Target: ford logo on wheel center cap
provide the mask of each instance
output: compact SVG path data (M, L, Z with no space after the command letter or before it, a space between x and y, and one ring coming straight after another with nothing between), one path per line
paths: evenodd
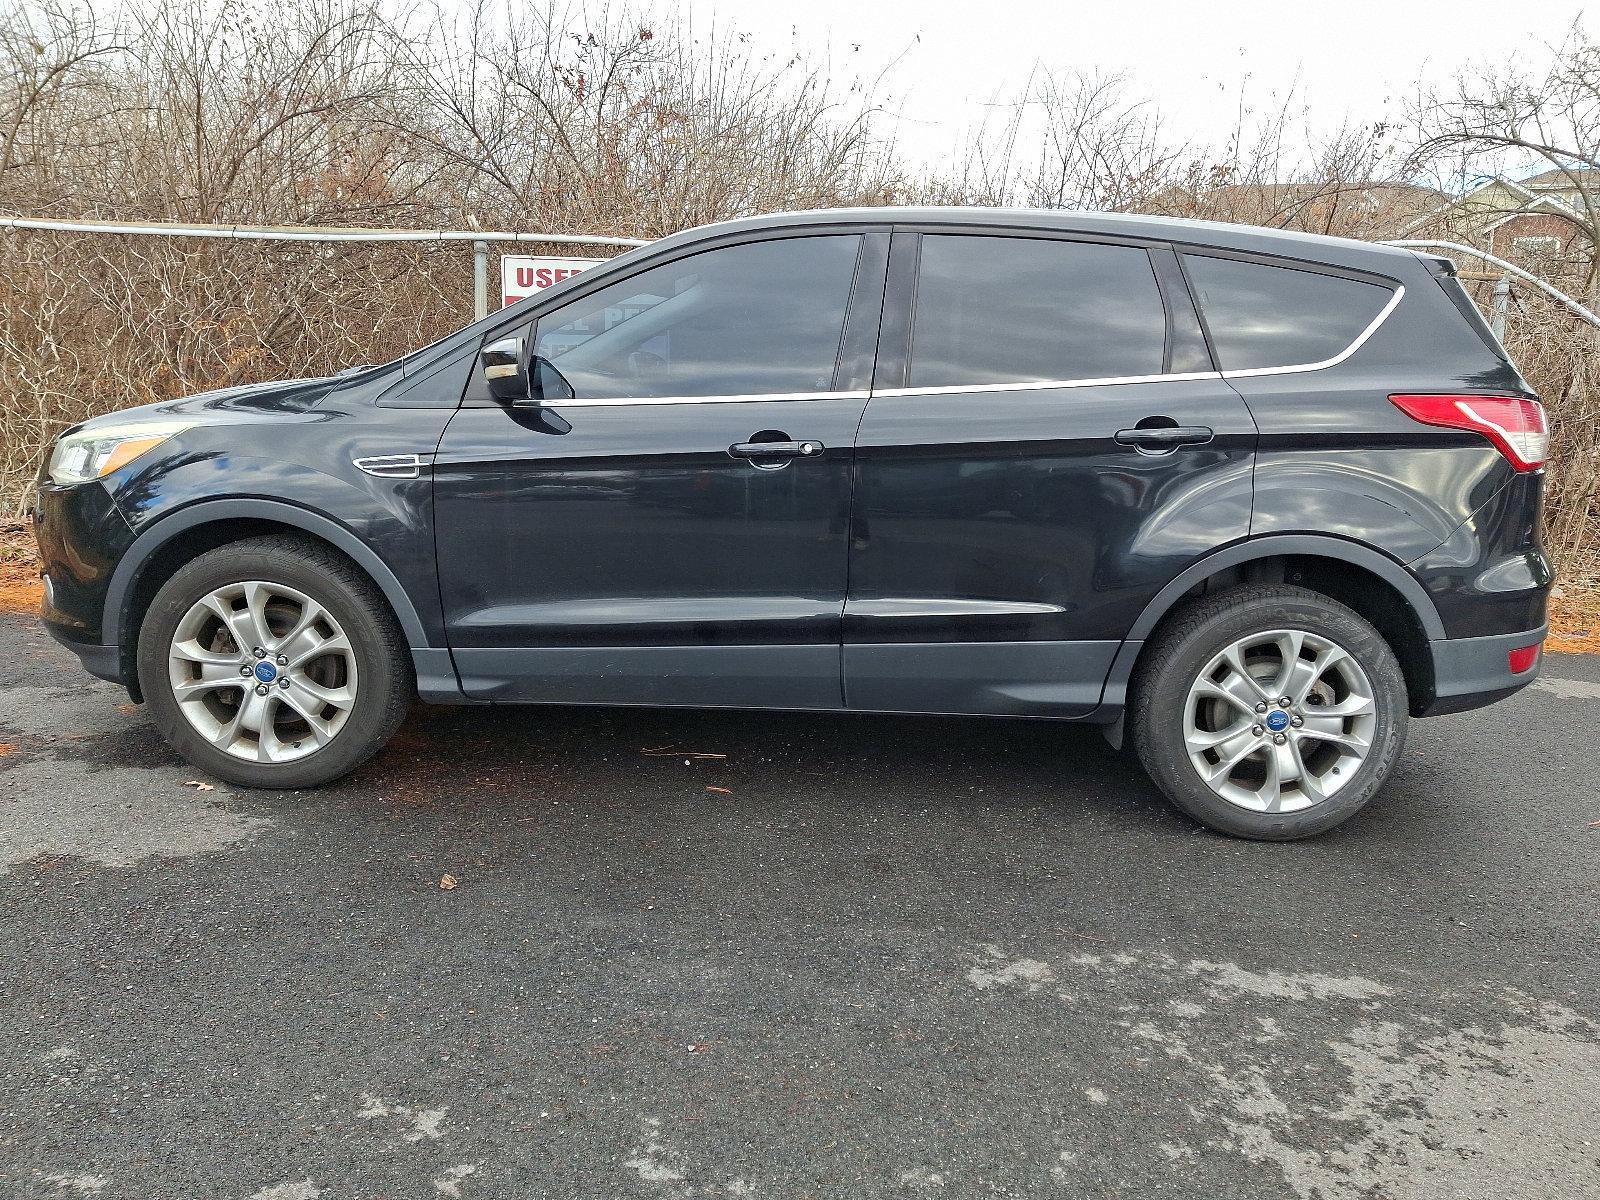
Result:
M1281 732L1290 726L1291 720L1289 713L1282 709L1276 709L1268 714L1265 724L1273 732Z
M254 669L254 675L261 683L271 683L276 679L278 672L274 664L269 661L263 660L256 663Z

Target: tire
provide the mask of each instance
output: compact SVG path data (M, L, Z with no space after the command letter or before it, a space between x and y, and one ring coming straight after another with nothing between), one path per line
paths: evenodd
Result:
M1406 684L1393 651L1373 626L1347 607L1308 589L1284 585L1244 585L1199 598L1168 619L1139 661L1132 684L1129 724L1135 753L1157 786L1178 808L1214 831L1248 839L1282 841L1309 837L1339 825L1364 807L1385 783L1403 751L1408 711Z
M318 787L351 772L385 744L403 720L416 691L407 644L386 600L365 574L331 548L300 537L272 535L231 543L201 555L181 567L157 592L139 628L136 656L137 673L153 722L178 753L206 773L240 786L274 789Z

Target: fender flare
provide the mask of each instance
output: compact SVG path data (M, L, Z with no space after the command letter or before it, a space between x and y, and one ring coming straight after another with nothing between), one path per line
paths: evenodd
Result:
M1363 545L1335 537L1306 534L1265 535L1220 549L1181 572L1149 601L1125 639L1144 640L1179 599L1193 587L1218 571L1261 559L1290 555L1323 557L1338 560L1367 570L1395 588L1412 606L1429 640L1442 640L1447 636L1435 603L1418 580L1397 561Z
M1126 635L1107 675L1099 708L1086 719L1119 722L1133 669L1146 640L1157 625L1190 589L1221 570L1264 559L1288 555L1321 557L1338 560L1367 570L1392 586L1409 603L1430 642L1445 640L1447 635L1435 604L1419 581L1398 561L1365 546L1332 536L1309 534L1280 534L1247 540L1219 549L1182 571L1150 600Z
M403 587L385 562L348 528L324 516L285 502L256 498L200 501L157 519L135 538L113 572L107 595L102 643L120 647L123 639L123 624L134 583L151 556L174 537L202 525L236 519L259 519L293 527L325 540L350 557L380 588L395 614L411 647L430 646L425 627Z

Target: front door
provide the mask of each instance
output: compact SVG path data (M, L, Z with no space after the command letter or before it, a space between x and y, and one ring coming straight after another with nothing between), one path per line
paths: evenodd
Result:
M496 700L836 708L841 702L839 660L854 434L864 406L881 299L887 234L830 233L738 242L700 251L584 291L520 331L571 387L572 399L517 409L471 393L446 430L434 462L438 562L450 644L467 695Z
M1055 716L1082 715L1097 706L1112 658L1146 602L1193 560L1249 532L1255 425L1245 404L1213 369L1198 320L1171 248L1035 236L929 233L896 232L875 387L857 441L857 486L844 654L847 704L862 709Z

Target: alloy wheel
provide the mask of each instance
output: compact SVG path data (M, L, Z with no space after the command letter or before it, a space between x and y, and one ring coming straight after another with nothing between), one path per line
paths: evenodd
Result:
M1361 665L1348 651L1327 638L1304 630L1276 629L1238 639L1213 657L1190 687L1184 707L1184 742L1192 765L1213 792L1235 806L1256 812L1289 813L1319 805L1349 783L1370 754L1378 724L1374 687Z
M168 652L168 679L179 708L192 727L221 751L248 761L273 764L293 761L317 752L335 738L353 713L357 694L357 666L351 641L329 611L305 593L280 584L254 580L225 585L196 600L177 625Z

